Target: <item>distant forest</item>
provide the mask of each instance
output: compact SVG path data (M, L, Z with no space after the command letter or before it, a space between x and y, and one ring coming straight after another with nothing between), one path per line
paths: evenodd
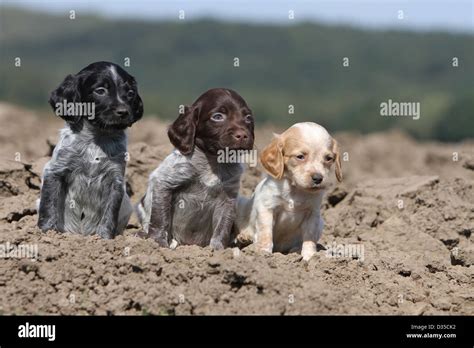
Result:
M369 132L395 127L405 129L418 138L431 138L451 141L474 137L474 35L436 32L378 31L305 23L286 26L234 23L204 19L196 21L153 21L113 20L77 13L75 19L69 19L69 12L61 16L30 12L3 6L0 10L1 49L0 54L0 100L46 110L48 95L67 74L76 72L89 63L100 60L112 61L123 66L126 59L130 58L130 67L124 67L137 78L147 114L167 119L177 117L179 104L189 104L203 92L211 87L228 87L236 90L246 99L258 122L286 126L299 121L316 121L332 130L353 130ZM420 102L421 114L418 120L407 117L381 117L380 104L389 100L404 102ZM16 57L21 58L21 67L14 66Z

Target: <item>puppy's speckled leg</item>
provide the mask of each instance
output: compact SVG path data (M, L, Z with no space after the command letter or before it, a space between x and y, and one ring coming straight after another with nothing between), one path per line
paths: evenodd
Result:
M273 211L262 207L258 209L257 213L256 224L256 242L259 249L264 252L272 253L273 249Z
M221 205L214 210L213 217L215 228L212 237L210 241L210 245L212 249L217 250L222 249L229 246L232 228L235 219L236 213L236 199L230 198L225 199Z
M171 224L171 220L172 194L170 190L161 189L157 188L158 184L154 184L153 190L150 222L148 230L148 236L156 241L161 247L169 247L169 243L168 241Z
M63 186L61 178L58 174L45 172L41 190L41 196L39 204L38 216L38 227L45 232L48 230L56 230L60 232L61 224L59 220L59 212L60 204L59 200Z
M123 181L116 178L111 177L112 183L110 183L110 188L109 197L99 226L97 232L98 235L105 239L109 239L114 238L117 233L118 224L120 208L125 194Z
M318 213L315 217L308 220L308 227L306 227L303 237L303 242L302 246L301 253L303 260L308 261L317 251L316 243L320 238L322 234L324 223L320 215Z

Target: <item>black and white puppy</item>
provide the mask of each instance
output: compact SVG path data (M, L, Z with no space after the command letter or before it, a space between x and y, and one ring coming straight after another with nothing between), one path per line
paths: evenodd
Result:
M97 62L89 65L74 75L68 75L60 85L51 94L49 102L56 114L66 120L66 125L61 131L59 141L55 148L51 159L44 168L38 212L39 212L38 226L42 231L52 230L90 235L96 233L106 239L113 238L125 228L133 209L125 189L125 169L128 158L126 129L141 118L143 113L143 103L138 93L135 79L119 66L108 62Z

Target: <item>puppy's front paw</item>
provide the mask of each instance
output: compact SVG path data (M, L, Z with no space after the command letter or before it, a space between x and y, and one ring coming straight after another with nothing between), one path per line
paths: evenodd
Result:
M302 254L301 254L304 261L308 261L313 257L315 253L311 252L307 252L303 253L302 251Z
M238 235L235 240L237 246L242 249L243 248L252 244L253 243L253 239L252 236L242 233Z
M159 244L159 246L164 248L168 248L170 247L168 241L165 239L158 237L154 236L150 236L150 238L154 240L155 242Z
M303 260L308 261L315 255L316 251L316 245L314 242L310 241L305 241L302 246L301 254L303 258Z
M148 239L149 235L145 231L141 230L139 231L134 235L137 237L144 239Z
M97 228L96 233L98 235L102 238L105 239L112 239L114 238L114 234L112 229L103 226L99 226L101 227Z
M38 228L40 228L42 232L46 232L50 230L57 230L57 225L54 220L50 219L39 219L37 224Z
M176 249L178 245L179 245L177 240L173 239L170 244L169 247L171 249Z
M210 246L212 250L221 250L225 248L221 240L214 238L212 238L210 242Z
M167 233L163 232L161 232L155 229L150 227L149 229L148 238L152 239L153 240L157 243L158 243L160 247L168 248L170 247L168 242Z
M256 242L258 251L265 254L271 254L273 251L273 243L271 242L265 242L261 240L261 241Z

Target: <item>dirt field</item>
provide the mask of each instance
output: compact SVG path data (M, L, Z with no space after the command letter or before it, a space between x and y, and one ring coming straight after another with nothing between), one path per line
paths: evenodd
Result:
M362 136L351 133L334 134L350 157L343 162L344 182L328 189L323 214L326 225L317 256L305 263L298 254L263 256L255 253L252 247L217 252L193 246L179 247L175 250L161 249L153 242L135 237L139 230L136 218L132 219L124 235L108 241L99 238L49 232L41 233L35 226L37 218L35 202L39 194L40 175L62 123L51 115L41 118L34 113L5 104L0 104L0 246L14 250L20 245L37 245L38 259L4 257L0 262L0 314L135 314L139 315L204 314L474 314L474 235L474 140L458 144L420 143L397 131ZM165 125L149 117L130 129L130 160L127 171L133 202L137 201L145 190L148 175L171 150L165 132ZM260 169L248 169L243 180L242 194L249 195L260 179ZM271 138L272 126L257 130L257 148L261 148ZM329 252L353 245L360 252L356 258ZM458 152L458 161L453 160L453 152Z

